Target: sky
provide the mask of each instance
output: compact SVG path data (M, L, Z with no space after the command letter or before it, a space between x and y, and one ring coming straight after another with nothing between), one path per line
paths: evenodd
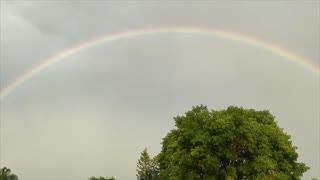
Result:
M136 164L141 151L146 147L152 156L160 152L162 139L174 126L173 117L183 114L194 106L203 104L214 110L224 109L231 105L260 110L269 110L275 116L279 126L290 135L293 145L298 146L299 161L306 163L311 169L304 175L303 179L320 178L320 123L320 81L319 72L315 73L291 60L260 47L233 40L200 34L186 34L176 33L146 35L129 38L102 44L77 53L45 69L22 84L0 101L0 140L0 167L7 166L22 180L85 180L92 176L112 176L120 180L132 180L136 178ZM60 53L65 50L92 39L110 34L127 31L168 27L190 27L214 29L240 34L274 44L302 57L306 61L314 64L319 67L320 31L320 1L238 1L163 1L71 1L9 1L1 0L0 13L0 58L0 90L4 88L28 71L48 58Z

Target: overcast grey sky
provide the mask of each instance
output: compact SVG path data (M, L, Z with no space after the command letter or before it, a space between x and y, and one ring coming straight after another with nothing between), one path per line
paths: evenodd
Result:
M242 106L246 108L267 109L276 116L279 126L292 136L293 144L298 147L299 159L312 168L303 176L306 180L315 177L320 178L319 97L319 75L266 50L236 41L200 35L161 34L149 36L142 36L104 44L79 53L47 69L22 85L1 101L1 166L8 166L22 180L84 180L92 176L114 176L120 180L135 179L136 163L140 153L146 146L153 156L160 151L162 138L174 127L173 117L182 114L194 105L205 104L211 109L223 109L231 105ZM195 2L125 1L121 2L107 1L1 1L1 45L1 79L0 88L3 88L27 71L47 58L77 44L103 35L136 29L177 26L202 27L224 30L242 34L273 43L289 51L302 56L309 61L319 65L319 11L320 1L248 1L234 2L210 1Z

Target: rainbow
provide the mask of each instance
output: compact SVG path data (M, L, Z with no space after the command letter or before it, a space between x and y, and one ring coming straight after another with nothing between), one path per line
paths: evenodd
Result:
M278 55L289 61L296 63L313 72L319 75L320 67L301 57L295 54L268 42L265 42L258 39L241 34L219 30L215 30L207 28L187 27L165 27L163 28L152 28L133 30L111 34L96 38L82 43L73 47L67 49L53 56L46 59L19 77L7 86L0 91L0 101L7 96L17 88L27 81L47 68L73 55L82 51L104 43L108 43L122 39L133 38L138 36L153 35L157 34L174 33L192 34L213 36L231 40L237 41L257 47Z

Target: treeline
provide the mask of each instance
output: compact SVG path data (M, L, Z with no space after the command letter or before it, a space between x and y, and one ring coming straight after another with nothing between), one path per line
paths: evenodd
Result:
M136 175L138 180L201 180L224 179L229 180L252 179L274 180L275 179L300 179L304 173L310 168L303 163L297 162L298 156L295 145L293 146L289 135L279 128L272 114L268 111L259 111L231 106L224 110L208 110L207 106L200 105L193 108L181 116L174 117L176 128L170 131L163 139L161 152L154 157L150 157L146 148L142 151L137 163L137 173ZM10 174L10 170L5 168L0 170L0 180L18 180L17 176ZM88 180L115 180L115 177L92 177Z

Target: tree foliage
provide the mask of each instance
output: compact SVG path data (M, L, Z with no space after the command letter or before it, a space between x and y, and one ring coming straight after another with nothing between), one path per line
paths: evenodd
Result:
M159 166L156 157L152 159L151 158L148 153L146 147L142 152L137 164L137 175L136 175L138 180L155 180L158 178L159 174Z
M101 177L96 178L98 177L92 177L88 180L115 180L115 178L113 177L105 177L107 178Z
M298 155L294 146L290 140L290 136L277 126L273 116L267 111L258 111L251 109L245 109L231 106L225 110L217 111L209 111L206 106L195 106L191 111L186 112L184 116L176 116L175 121L176 129L172 130L163 140L162 145L162 150L159 155L160 171L161 179L180 180L199 180L232 179L238 180L249 179L272 179L274 180L299 179L308 168L302 163L297 162Z
M0 171L0 180L18 180L18 177L14 174L11 173L11 170L5 167L3 168L1 168Z

